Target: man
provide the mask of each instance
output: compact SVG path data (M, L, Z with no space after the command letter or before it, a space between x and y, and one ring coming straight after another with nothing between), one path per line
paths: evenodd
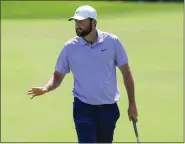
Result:
M87 5L78 8L73 16L68 21L74 20L77 36L65 43L56 63L55 72L49 81L42 87L35 87L30 89L27 93L33 96L40 96L59 87L66 74L71 71L74 77L73 96L74 94L73 112L73 116L79 143L95 142L96 143L112 143L114 131L116 126L116 123L120 116L120 114L117 102L120 96L117 86L116 71L116 67L119 67L123 77L124 82L128 95L129 106L128 113L129 118L133 117L136 121L138 115L136 105L134 91L134 83L128 62L128 58L125 50L118 38L118 37L113 34L101 31L96 28L97 22L97 13L95 9Z

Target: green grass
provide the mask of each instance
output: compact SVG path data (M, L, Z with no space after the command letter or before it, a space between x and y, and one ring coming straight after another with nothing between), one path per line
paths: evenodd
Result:
M82 5L87 5L85 4L91 5L97 10L100 16L121 15L123 16L128 15L142 13L146 13L150 10L150 13L157 13L160 11L164 11L168 12L175 11L181 9L182 11L183 7L182 3L152 3L142 3L120 2L101 2L85 1L87 2L81 1L71 1L73 2L66 1L60 2L62 1L44 1L46 2L38 1L4 1L2 2L1 3L1 18L4 19L10 19L14 18L25 19L35 18L39 19L44 18L44 19L49 18L47 19L54 18L64 18L69 17L74 14L74 10L78 7Z
M69 74L58 89L43 96L30 100L30 97L26 95L27 90L33 86L42 86L53 73L57 57L62 48L63 44L69 39L75 35L74 24L63 19L21 20L14 20L10 19L1 21L2 27L2 55L2 60L1 64L2 68L1 75L2 81L1 96L1 136L3 142L76 142L77 138L72 117L72 104L73 98L71 90L73 81L72 74ZM141 142L183 142L183 13L181 8L175 10L170 12L170 9L158 10L158 13L151 12L148 9L146 13L138 13L128 16L115 15L109 17L102 15L98 24L98 28L116 34L124 44L127 51L135 80L136 88L136 99L138 107L139 117L138 126ZM119 104L121 115L116 128L115 133L114 142L135 142L135 137L131 122L129 122L127 115L128 100L121 76L118 70L118 80L121 93L121 98Z

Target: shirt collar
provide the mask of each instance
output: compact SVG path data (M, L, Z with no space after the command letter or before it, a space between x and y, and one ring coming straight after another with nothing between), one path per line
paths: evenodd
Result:
M97 41L92 45L97 45L95 44L99 43L103 42L103 37L102 32L98 29L96 29L98 34ZM81 37L79 37L79 39L80 43L84 45L88 45L88 42L86 41Z

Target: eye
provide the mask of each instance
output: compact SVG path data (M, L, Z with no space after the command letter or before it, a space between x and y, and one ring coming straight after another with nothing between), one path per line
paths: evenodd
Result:
M83 20L75 20L75 23L78 24L84 25L85 21Z
M82 19L81 24L84 24L86 22L83 20Z

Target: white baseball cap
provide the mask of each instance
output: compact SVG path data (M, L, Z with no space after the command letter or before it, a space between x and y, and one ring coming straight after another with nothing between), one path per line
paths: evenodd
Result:
M77 9L75 12L74 16L68 19L68 21L70 21L74 19L79 20L83 20L89 18L93 18L91 19L97 20L97 12L96 11L93 7L86 5L82 6L81 6L78 8Z

